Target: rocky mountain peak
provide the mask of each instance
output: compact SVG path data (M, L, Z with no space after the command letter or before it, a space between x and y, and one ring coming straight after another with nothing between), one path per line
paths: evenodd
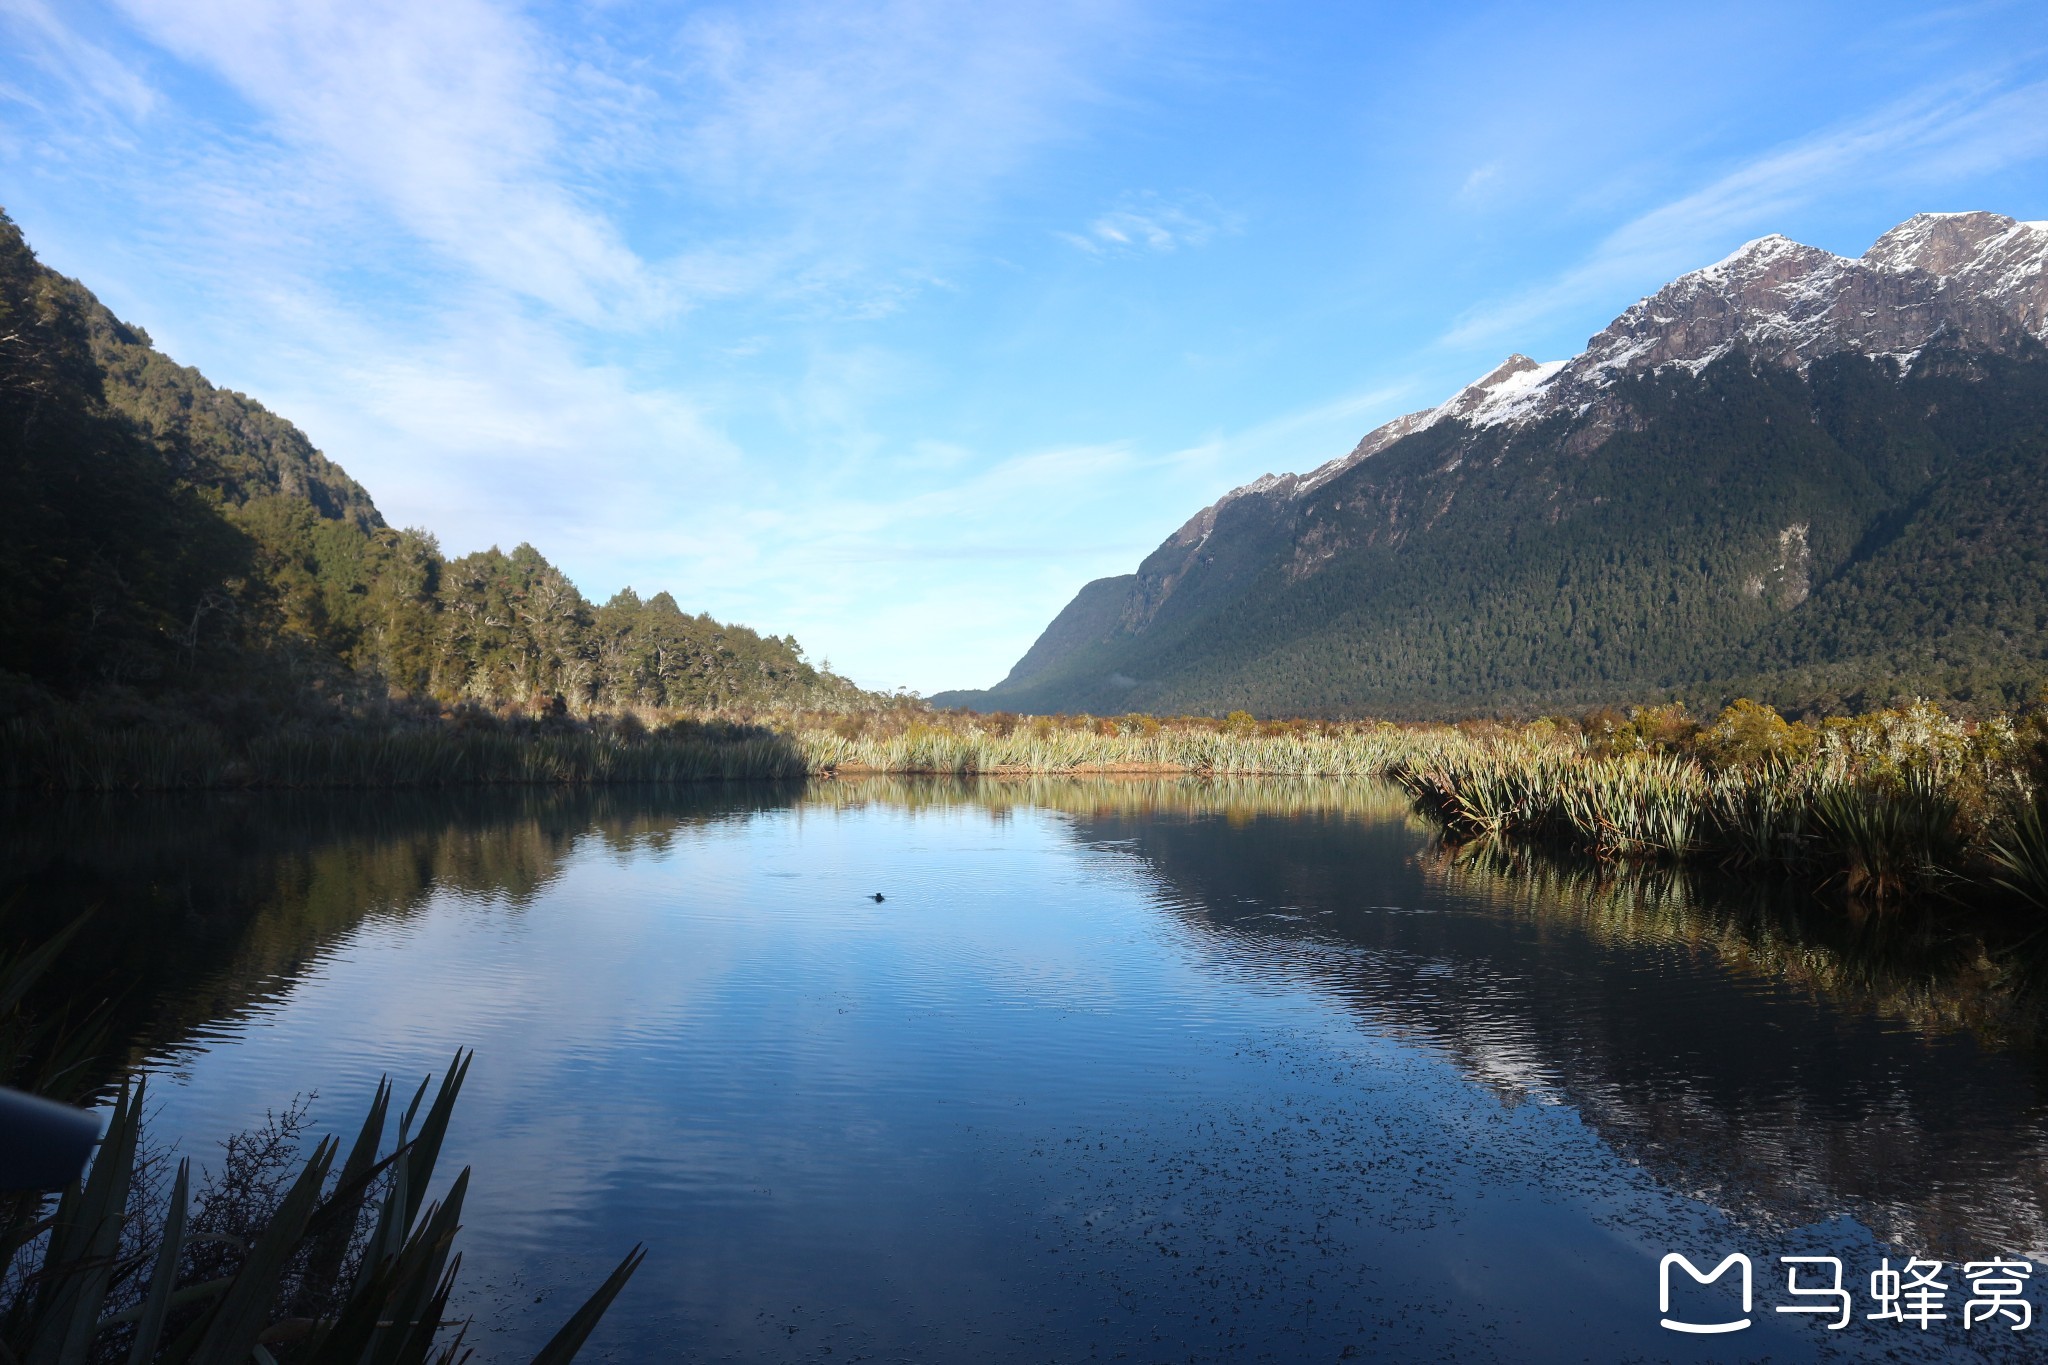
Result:
M1972 349L2010 350L2023 332L2042 339L2048 296L2048 224L2019 223L2001 214L1919 214L1886 233L1857 261L1773 235L1748 243L1720 262L1685 275L1627 310L1567 368L1567 376L1597 389L1624 376L1672 364L1698 369L1738 346L1766 361L1802 370L1817 359L1844 351L1893 356L1906 364L1934 339Z
M1197 546L1207 541L1219 509L1243 497L1300 498L1401 439L1450 419L1474 428L1527 425L1559 413L1582 415L1607 401L1608 391L1625 378L1668 366L1697 371L1738 349L1764 361L1803 371L1816 360L1845 351L1891 358L1908 367L1929 343L2008 352L2027 340L2048 341L2048 222L2022 222L1991 212L1919 213L1884 234L1857 260L1773 234L1752 240L1712 265L1687 273L1627 309L1570 361L1539 362L1518 352L1435 407L1405 414L1369 432L1352 451L1305 474L1269 474L1230 493L1189 521L1168 543Z
M1894 689L1916 667L1929 678L1997 676L2007 690L2039 680L2038 607L2048 583L2032 555L2048 524L2041 418L2048 380L2048 224L1973 213L1916 215L1851 258L1772 234L1639 299L1566 362L1512 355L1440 403L1379 426L1347 453L1305 474L1266 475L1205 508L1128 574L1089 583L988 699L1018 709L1231 708L1372 713L1509 698L1529 706L1684 677L1747 689L1767 674L1799 704L1852 685ZM1924 657L1898 654L1898 621L1967 621ZM1875 361L1828 374L1823 363L1847 355ZM2007 604L1965 617L1958 602Z
M1923 270L1938 276L1947 276L1979 260L1988 244L2016 229L2037 229L2043 224L2020 224L2008 216L1988 212L1920 213L1881 235L1861 259L1865 265L1890 271Z

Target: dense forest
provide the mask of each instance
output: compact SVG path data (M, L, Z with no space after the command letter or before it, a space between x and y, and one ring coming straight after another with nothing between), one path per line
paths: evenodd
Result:
M362 707L401 698L558 712L635 705L696 710L795 705L827 709L861 702L867 694L805 661L797 642L684 611L667 592L644 598L629 589L596 606L531 545L447 558L429 532L387 527L368 494L287 421L155 351L146 333L117 319L82 285L42 267L13 222L0 212L0 717L53 703L250 706L267 711Z
M1019 710L1254 712L1263 715L1453 717L1683 697L1705 712L1744 694L1799 712L1828 714L1925 695L1992 709L2030 701L2048 677L2048 355L2031 342L2016 355L1925 352L1906 373L1895 360L1840 353L1799 372L1735 352L1694 374L1678 366L1625 380L1604 415L1561 414L1529 427L1472 428L1451 420L1400 440L1297 500L1248 497L1225 503L1202 541L1170 540L1134 574L1088 585L1002 685L985 693L940 694L936 703Z

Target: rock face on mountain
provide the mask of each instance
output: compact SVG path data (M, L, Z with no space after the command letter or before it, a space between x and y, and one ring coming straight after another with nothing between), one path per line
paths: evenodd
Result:
M1920 214L1886 233L1858 260L1768 236L1632 305L1568 362L1512 357L1443 404L1387 422L1346 454L1305 474L1269 475L1201 510L1129 575L1088 584L995 689L935 697L942 704L1041 710L1442 714L1748 690L1789 705L1846 705L1903 692L2010 698L2048 674L2048 364L2048 226L1988 213Z

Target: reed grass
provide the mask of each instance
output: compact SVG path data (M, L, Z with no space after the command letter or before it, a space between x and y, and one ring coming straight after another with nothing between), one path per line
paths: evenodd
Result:
M90 1166L49 1205L19 1198L6 1230L5 1261L15 1293L0 1313L0 1350L8 1360L63 1362L121 1358L135 1365L241 1365L249 1361L356 1361L390 1365L455 1365L466 1357L467 1325L444 1322L460 1257L452 1252L470 1173L465 1167L439 1202L425 1199L468 1059L459 1053L429 1107L427 1081L399 1113L388 1080L381 1083L355 1141L345 1151L335 1137L319 1141L248 1238L234 1238L226 1255L204 1255L193 1222L193 1174L189 1160L181 1163L161 1214L138 1227L136 1195L145 1192L150 1152L142 1142L145 1083L124 1081ZM534 1359L534 1365L567 1365L645 1256L637 1246ZM380 1155L393 1116L399 1120L396 1145Z
M547 723L332 726L263 733L239 744L204 726L112 729L70 718L15 720L0 728L0 785L51 790L162 790L212 787L357 788L656 783L878 774L961 777L1117 774L1395 780L1454 841L1493 836L1550 843L1601 859L1714 863L1837 881L1850 896L1877 902L1972 888L2048 906L2048 865L2036 802L2048 753L2048 726L2040 716L1962 721L1929 704L1799 726L1745 701L1703 727L1672 705L1572 721L1435 725L1255 721L1250 717L1028 717L935 712L906 705L865 713L597 717Z
M1390 771L1454 840L1502 837L1556 843L1599 858L1678 862L1704 858L1727 866L1817 875L1859 900L1883 904L1930 894L2001 889L2048 909L2048 853L2040 834L2037 757L2007 717L1969 725L1925 705L1825 724L1801 743L1743 761L1715 763L1699 750L1599 752L1595 746L1515 731L1476 739L1442 729L1416 738L1416 752Z
M1101 772L1195 772L1213 776L1306 776L1343 778L1381 775L1406 747L1404 732L1392 726L1293 728L1270 734L1238 733L1190 723L1171 726L1096 722L1086 728L1044 722L1005 730L958 717L948 722L916 722L896 732L844 734L829 728L802 728L796 736L813 771L953 775Z
M1992 880L2041 911L2048 911L2048 822L2044 822L2041 806L2037 803L2023 807L2009 828L1995 832L1987 839L1987 853L1994 871Z

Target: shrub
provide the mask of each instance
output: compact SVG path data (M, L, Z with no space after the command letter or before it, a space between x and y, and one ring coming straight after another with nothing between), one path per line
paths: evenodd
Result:
M1743 697L1728 705L1694 741L1695 750L1717 768L1752 767L1772 760L1798 758L1813 747L1813 734L1806 726L1789 724L1777 711Z

